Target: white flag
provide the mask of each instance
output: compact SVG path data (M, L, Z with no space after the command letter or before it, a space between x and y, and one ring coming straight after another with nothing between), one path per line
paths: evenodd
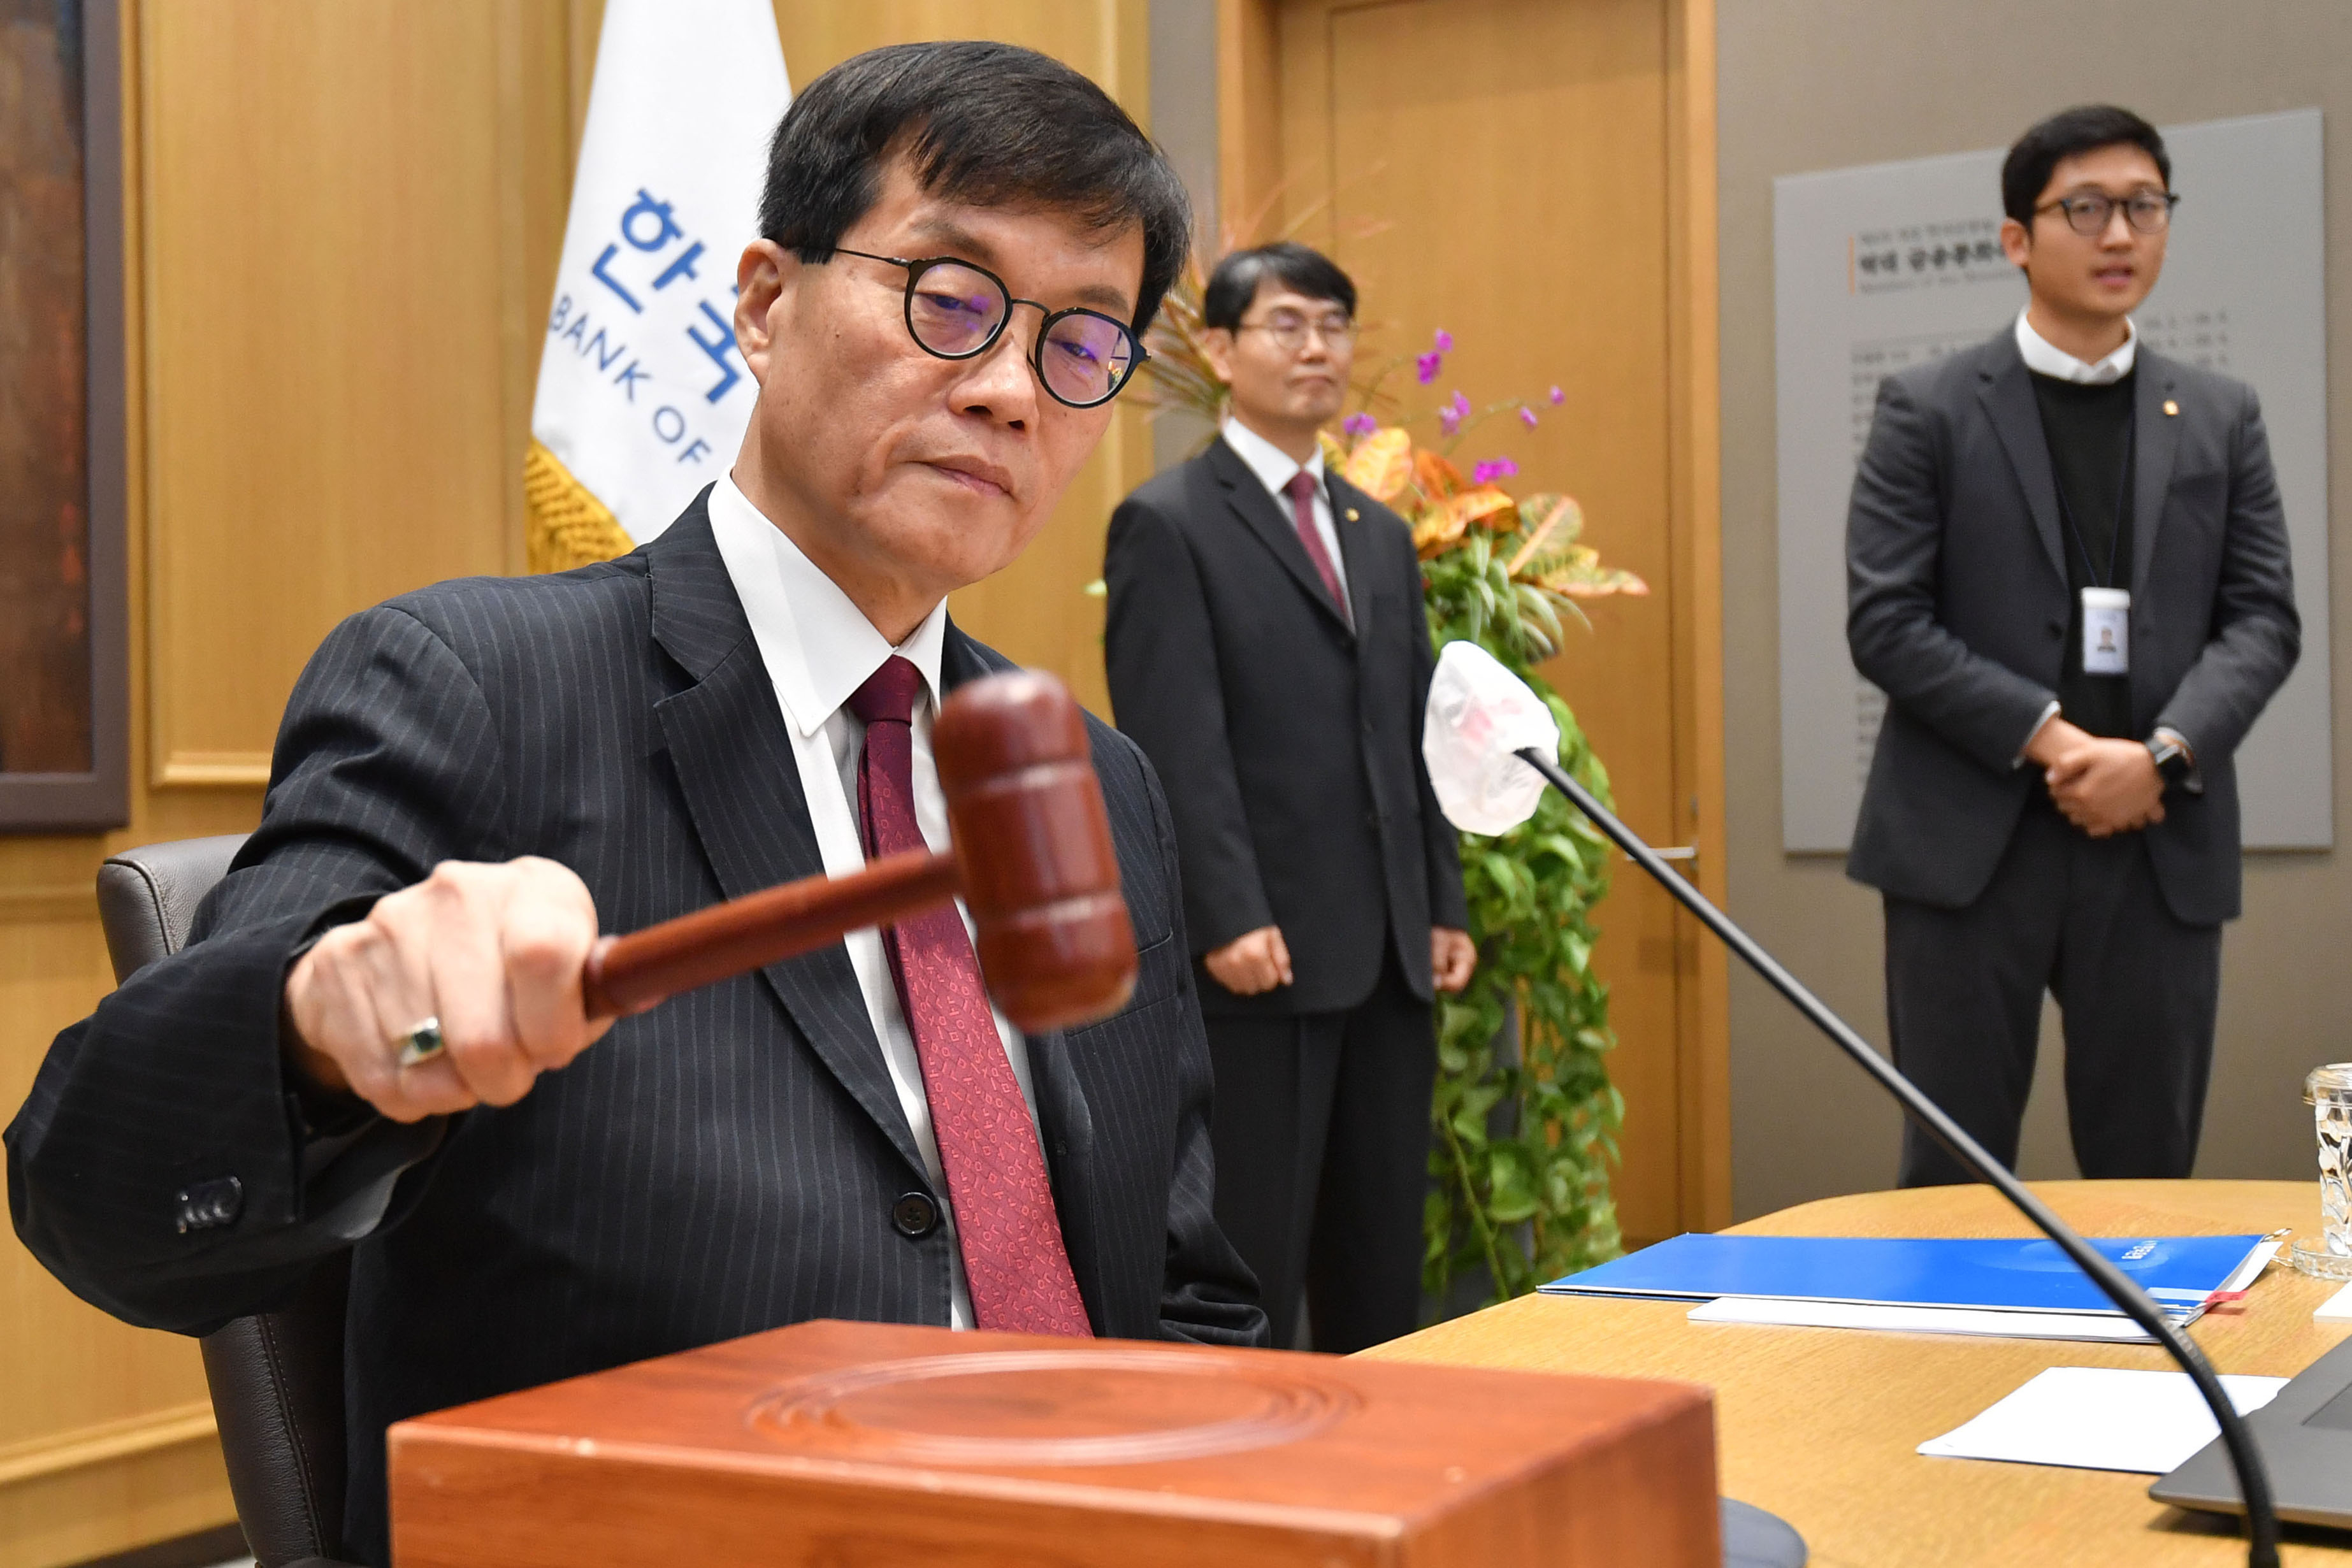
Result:
M698 489L731 465L756 397L733 337L736 262L755 233L769 141L791 98L770 0L608 0L537 387L526 473L531 568L547 571L618 555L664 530Z

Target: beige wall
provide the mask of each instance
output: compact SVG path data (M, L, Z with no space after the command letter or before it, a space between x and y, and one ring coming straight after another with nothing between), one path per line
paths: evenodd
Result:
M2006 144L2038 116L2079 101L2113 99L2164 124L2317 105L2326 112L2330 253L2352 232L2352 10L2326 0L1980 0L1960 6L1863 0L1720 0L1718 20L1724 475L1725 668L1732 913L1874 1040L1885 1040L1877 895L1845 881L1836 858L1785 856L1780 847L1771 179L1782 174ZM2219 1043L2199 1175L2298 1177L2311 1173L2311 1123L2295 1097L2310 1065L2352 1055L2351 864L2338 853L2265 853L2248 857L2245 918L2227 931ZM1894 1179L1897 1116L1885 1100L1758 981L1735 975L1732 1011L1735 1205L1744 1217L1826 1194L1884 1187ZM2043 1058L2021 1164L2028 1176L2070 1176L2052 1019L2045 1015ZM2330 383L2352 386L2352 278L2332 268L2329 290ZM2352 520L2352 402L2340 400L2329 421L2332 503L2338 519ZM2335 732L2336 798L2352 789L2352 727L2339 716ZM2336 638L2335 689L2351 692L2352 640ZM2333 546L2335 581L2352 570L2352 549Z
M129 376L132 823L114 834L0 839L0 1119L15 1113L54 1033L88 1011L111 984L90 883L105 854L140 842L251 828L278 713L301 661L336 619L384 597L447 576L521 569L520 461L601 12L600 0L125 0ZM0 1233L0 1568L48 1568L227 1521L231 1512L194 1343L124 1327L74 1299ZM1141 116L1148 64L1147 0L778 0L780 25L793 84L873 44L916 37L991 36L1043 47L1093 75ZM958 596L959 619L1018 658L1060 670L1100 708L1099 602L1087 598L1110 502L1149 472L1149 438L1137 416L1124 415L1027 558L1006 578Z

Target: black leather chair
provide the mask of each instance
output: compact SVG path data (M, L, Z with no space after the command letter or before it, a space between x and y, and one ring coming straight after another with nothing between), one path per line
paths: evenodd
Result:
M259 1568L338 1568L345 1485L343 1344L349 1260L341 1254L316 1268L296 1301L278 1311L239 1319L201 1340L202 1354L240 1525ZM245 834L158 843L114 856L102 864L96 882L100 914L118 983L143 966L180 950L201 899L222 879Z

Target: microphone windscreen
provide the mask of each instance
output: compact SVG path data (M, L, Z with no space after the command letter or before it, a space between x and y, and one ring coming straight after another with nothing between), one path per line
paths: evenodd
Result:
M1528 685L1475 643L1460 641L1446 643L1438 658L1425 709L1422 750L1434 792L1445 817L1457 830L1486 835L1500 834L1526 821L1533 813L1546 787L1544 778L1514 753L1524 747L1537 747L1546 758L1557 759L1560 732L1547 706Z

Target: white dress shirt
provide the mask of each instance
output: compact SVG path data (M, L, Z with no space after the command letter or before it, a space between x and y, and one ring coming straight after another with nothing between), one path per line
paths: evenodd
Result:
M943 601L899 646L893 648L849 598L741 493L730 475L719 477L707 503L715 538L779 700L826 876L838 878L866 864L856 804L865 727L844 705L894 653L913 664L923 677L912 716L912 786L916 818L925 841L937 851L950 847L946 806L931 747L947 613ZM843 938L889 1074L924 1164L950 1244L952 1327L972 1327L969 1290L918 1056L878 931L868 927ZM992 1003L994 1022L1034 1127L1035 1100L1024 1036ZM969 931L971 917L958 902Z
M2084 361L2047 342L2029 323L2026 310L2021 309L2015 322L2015 340L2028 370L2048 377L2084 385L2108 385L2131 373L2136 361L2137 325L2126 319L2126 337L2122 345L2095 363Z
M1334 524L1325 480L1324 461L1319 445L1303 466L1236 418L1230 418L1223 426L1223 438L1274 496L1287 521L1296 516L1286 486L1302 468L1313 476L1316 486L1311 506L1316 528L1335 570L1343 601L1348 595L1347 567Z

